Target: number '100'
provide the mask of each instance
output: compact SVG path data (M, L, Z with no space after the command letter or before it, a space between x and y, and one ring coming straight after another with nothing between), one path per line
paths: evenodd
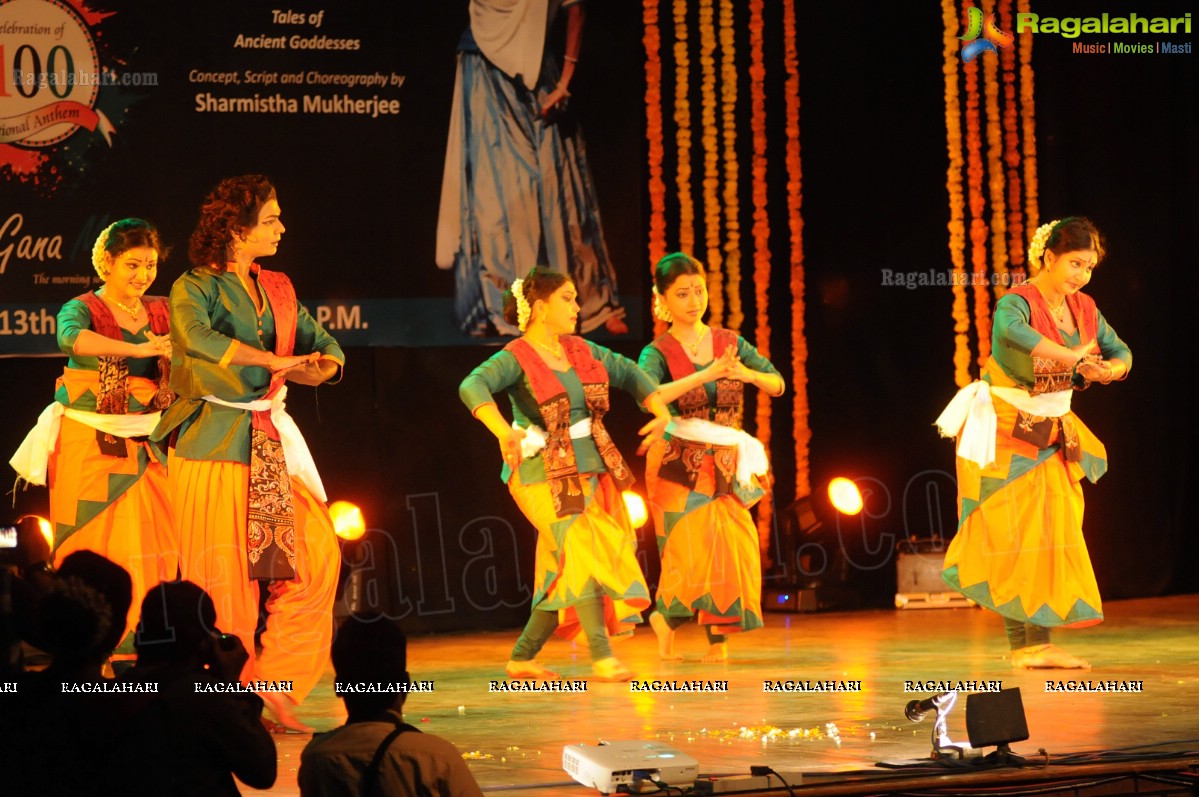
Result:
M73 82L70 78L74 71L73 59L69 50L60 44L50 49L46 62L47 72L43 72L40 56L32 45L26 44L17 48L11 63L13 77L11 83L19 94L26 98L33 98L43 84L47 85L51 93L59 99L67 98L73 87ZM0 44L0 97L7 97L10 81L5 72L7 65L4 51L4 47ZM65 71L60 73L57 67L60 55L65 61ZM68 79L61 81L50 79L59 73L65 75ZM31 61L31 69L26 70L22 68L22 60ZM26 80L25 75L34 76L34 80Z

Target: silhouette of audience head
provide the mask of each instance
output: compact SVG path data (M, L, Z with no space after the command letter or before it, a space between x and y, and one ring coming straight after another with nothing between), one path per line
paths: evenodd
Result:
M396 621L385 618L365 618L352 615L337 629L331 652L336 680L342 683L408 683L410 679L407 669L407 638ZM401 711L405 693L401 691L397 693L350 692L341 694L351 722L363 721L389 710Z
M123 568L98 554L85 550L71 554L64 559L50 592L42 599L38 608L38 641L40 646L53 656L57 666L100 666L119 643L124 631L124 619L132 602L132 580Z
M148 591L142 603L140 621L134 643L140 666L164 663L186 663L192 660L205 658L217 634L215 606L209 594L199 586L189 581L162 582Z

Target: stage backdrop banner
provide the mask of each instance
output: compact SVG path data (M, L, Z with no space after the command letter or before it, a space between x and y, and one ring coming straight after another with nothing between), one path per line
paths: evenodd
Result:
M583 329L604 336L641 333L641 70L639 16L591 4L568 108L540 109L562 63L566 10L548 22L541 76L508 75L490 63L469 34L469 1L365 0L351 4L209 2L178 4L132 0L6 0L0 3L0 356L55 354L55 316L64 301L99 284L89 258L97 233L119 217L144 217L157 225L172 250L150 292L162 295L187 267L187 242L204 195L224 176L263 172L276 184L287 230L278 254L262 265L288 272L310 308L345 346L443 346L495 341L502 328L491 296L540 261L571 272L585 300ZM500 126L520 133L501 147L482 136ZM483 186L474 178L484 170L500 176Z

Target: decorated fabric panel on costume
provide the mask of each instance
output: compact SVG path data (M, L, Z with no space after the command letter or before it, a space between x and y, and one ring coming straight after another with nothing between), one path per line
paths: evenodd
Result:
M740 381L721 378L716 381L710 398L708 386L698 386L689 391L672 403L677 416L687 418L701 418L737 429L741 429L744 386ZM689 358L680 342L671 333L665 333L649 344L659 351L664 359L671 379L676 381L701 370ZM720 328L711 328L714 352L718 356L731 346L739 347L739 338L734 332Z
M1022 431L1022 412L992 394L997 421L996 461L986 468L957 457L960 527L946 555L943 577L953 588L1010 619L1047 627L1089 625L1102 620L1101 603L1082 532L1083 502L1081 479L1097 480L1106 469L1106 452L1101 442L1072 414L1051 421L1043 436ZM1077 438L1078 460L1071 460L1064 454L1059 432L1068 426ZM987 375L999 383L1006 379L992 359L986 367Z
M255 428L251 436L251 462L249 473L247 528L247 548L251 577L258 580L290 579L295 576L295 547L294 509L290 481L282 446L276 434L273 438L265 429Z
M130 374L130 358L122 356L102 356L97 358L98 372L98 388L95 411L102 414L125 414L129 411L127 381ZM144 342L144 329L134 333L120 327L106 302L93 292L88 292L74 299L86 305L92 330L109 339L123 342L132 336L134 342ZM167 301L164 297L143 297L142 302L146 308L150 330L161 336L169 333ZM168 388L170 364L167 357L152 358L157 364L157 390L150 407L156 410L168 407L175 395Z
M739 495L716 493L719 476L715 457L711 453L700 457L693 489L667 478L665 460L672 441L662 441L651 447L647 457L646 481L663 566L656 602L658 611L670 617L697 617L700 624L718 626L712 630L724 634L761 628L761 567L757 529L748 508L765 494L759 489Z
M601 595L613 605L606 613L613 626L609 629L613 634L625 629L618 627L640 622L640 612L650 606L649 591L636 556L636 536L626 513L620 491L609 474L585 476L581 481L584 497L584 506L581 513L567 517L558 517L549 483L523 485L515 473L509 483L510 492L522 512L538 531L535 561L533 608L546 610L555 609L564 612L561 622L568 627L577 622L572 606L581 599Z

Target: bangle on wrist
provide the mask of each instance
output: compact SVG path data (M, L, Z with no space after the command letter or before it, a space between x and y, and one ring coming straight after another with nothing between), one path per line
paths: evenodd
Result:
M573 57L569 55L564 55L564 60L568 62L578 64L578 57Z

